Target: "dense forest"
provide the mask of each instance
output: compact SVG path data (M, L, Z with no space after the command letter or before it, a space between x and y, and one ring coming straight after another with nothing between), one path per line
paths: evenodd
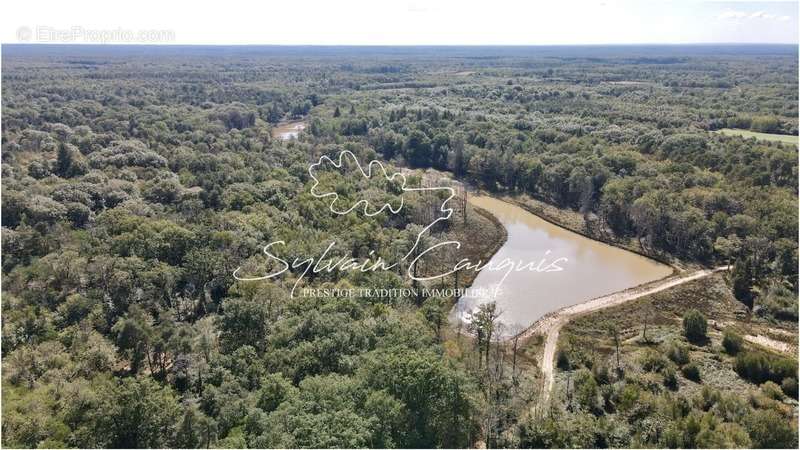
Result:
M736 305L743 313L728 320L776 326L798 336L798 148L790 144L712 133L725 127L788 135L798 135L798 60L795 46L370 48L4 46L2 65L2 441L6 447L394 447L551 446L616 447L788 447L797 446L797 360L746 344L732 329L717 343L706 330L716 304ZM494 310L482 307L463 331L447 324L453 297L310 297L290 294L295 283L305 287L404 289L417 285L402 270L305 272L293 267L284 278L258 282L236 281L233 270L264 268L263 245L284 240L274 251L287 260L321 254L335 240L330 257L394 259L411 251L435 199L413 196L403 214L333 215L326 200L310 195L309 164L344 151L398 170L436 169L488 192L532 198L580 217L584 234L683 267L732 265L711 287L685 295L697 301L674 314L681 317L675 338L630 355L630 369L621 371L619 343L601 358L582 350L619 336L588 322L568 333L578 349L558 353L568 395L539 406L539 371L532 356L538 345L497 340ZM328 187L349 205L364 197L395 205L403 194L391 182L328 175ZM733 396L709 377L699 390L681 387L701 379L687 354L703 346L750 397ZM431 243L453 233L492 233L490 220L464 206L457 223L432 230ZM307 124L296 139L282 140L272 131L289 120Z

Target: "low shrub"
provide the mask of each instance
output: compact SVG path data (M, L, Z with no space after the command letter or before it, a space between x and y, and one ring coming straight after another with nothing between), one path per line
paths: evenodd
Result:
M700 371L698 367L695 363L690 363L683 367L681 371L684 376L688 379L696 382L700 382L701 378Z
M788 377L783 380L781 384L781 388L786 395L795 399L799 398L798 397L798 386L797 379L792 377Z
M797 379L797 361L792 359L778 356L769 355L759 351L741 352L736 358L734 366L737 373L743 378L759 384L769 381L776 383L782 383L784 379L789 378Z
M662 372L664 379L664 384L668 389L673 390L677 390L678 386L678 380L676 375L676 371L672 366L665 368Z
M566 351L559 350L556 357L556 364L559 369L564 370L570 370L570 363L569 356Z
M707 338L707 322L705 317L700 312L695 309L691 309L685 313L683 319L684 335L689 341L697 344L701 344L705 342Z
M647 350L644 355L640 358L640 362L642 369L648 372L660 372L669 365L669 361L660 353L656 351L652 350Z
M742 348L743 344L743 338L732 330L726 330L723 335L722 345L726 352L730 355L734 356L738 354Z
M689 351L687 346L683 345L678 342L672 341L667 347L665 352L668 358L676 364L682 366L688 363L690 359L689 356Z
M767 397L776 400L783 400L784 395L780 387L775 383L771 381L767 381L761 385L761 392Z

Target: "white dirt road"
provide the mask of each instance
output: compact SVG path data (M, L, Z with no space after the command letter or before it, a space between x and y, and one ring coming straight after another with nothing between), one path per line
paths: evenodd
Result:
M539 333L545 337L545 344L540 365L543 376L542 395L538 406L542 407L546 405L554 384L554 360L560 329L573 318L585 314L621 304L689 282L706 277L720 271L728 270L728 266L724 266L713 269L700 270L687 274L676 275L629 289L593 299L587 302L567 307L553 312L543 317L519 335L521 339L526 339Z

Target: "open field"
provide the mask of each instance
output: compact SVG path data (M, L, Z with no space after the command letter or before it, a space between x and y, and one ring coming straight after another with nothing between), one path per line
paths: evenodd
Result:
M772 355L767 358L788 358L789 365L796 365L797 331L752 316L728 293L724 273L717 272L711 276L695 278L686 283L668 290L653 292L629 302L587 314L575 319L563 327L558 338L559 368L556 373L553 394L563 402L570 402L570 389L577 390L578 386L568 387L570 377L578 369L587 366L597 373L597 366L613 368L617 365L615 332L619 343L619 364L624 375L611 375L612 384L638 384L657 383L649 386L657 393L664 392L691 397L709 397L716 390L748 399L755 404L770 404L789 413L797 406L796 397L774 394L775 401L765 397L770 388L744 379L737 373L738 356L748 353ZM709 320L706 340L699 342L689 341L684 335L682 319L688 309L694 309L715 320ZM746 338L741 348L735 352L726 349L723 334L732 333L781 336L780 345L774 345L776 341L752 340ZM672 353L675 346L685 349L685 356L677 357ZM688 365L697 367L697 375L686 369ZM675 375L674 385L666 379ZM564 365L563 360L570 360L568 369Z
M542 358L541 366L544 377L542 401L542 406L546 406L554 381L553 366L560 329L573 318L623 304L646 296L652 295L713 274L716 271L708 270L702 270L683 276L677 276L654 282L638 287L605 296L557 311L551 315L542 319L522 334L523 339L538 333L545 335L545 348ZM726 268L716 270L728 270Z
M730 129L722 129L713 131L716 133L733 136L740 136L744 138L755 138L759 140L779 142L797 145L798 143L798 136L794 135L774 134L749 131L750 130Z

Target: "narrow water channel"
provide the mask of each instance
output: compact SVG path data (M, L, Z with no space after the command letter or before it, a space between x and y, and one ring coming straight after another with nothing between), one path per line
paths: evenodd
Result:
M505 260L527 264L531 267L544 268L553 263L563 270L540 271L524 270L516 271L484 269L479 273L467 295L460 298L452 313L459 319L468 320L469 314L481 304L494 301L500 312L501 334L510 335L528 327L549 312L667 276L673 271L670 267L631 252L593 240L554 225L512 204L488 196L473 196L469 201L493 214L508 231L508 240L491 259L490 264L496 266Z

